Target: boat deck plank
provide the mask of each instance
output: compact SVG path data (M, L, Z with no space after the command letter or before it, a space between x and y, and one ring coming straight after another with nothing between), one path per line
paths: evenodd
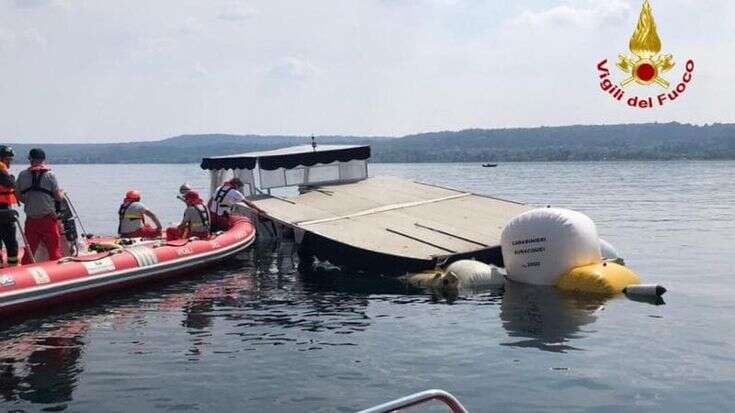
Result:
M367 250L403 257L423 259L454 253L463 253L499 245L502 228L513 217L529 209L526 205L463 192L462 191L393 178L376 177L353 183L320 187L300 195L287 198L289 202L275 198L266 198L253 201L270 217L288 226L317 234L344 244Z

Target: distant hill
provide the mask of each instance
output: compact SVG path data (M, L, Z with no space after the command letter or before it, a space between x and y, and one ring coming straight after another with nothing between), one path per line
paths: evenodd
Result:
M461 131L424 133L397 138L385 137L321 136L315 139L322 144L369 144L373 147L373 162L435 162L536 161L625 160L717 159L735 159L735 124L718 124L699 126L675 123L647 124L549 127L506 129L470 129ZM309 137L210 134L206 135L185 135L152 142L89 144L41 144L52 163L197 163L202 157L239 153L309 143ZM20 156L36 144L11 144Z

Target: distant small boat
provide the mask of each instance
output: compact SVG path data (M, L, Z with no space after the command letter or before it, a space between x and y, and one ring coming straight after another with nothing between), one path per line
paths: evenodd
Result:
M484 163L486 164L482 164L482 167L487 168L491 168L499 166L497 165L499 164L488 163Z

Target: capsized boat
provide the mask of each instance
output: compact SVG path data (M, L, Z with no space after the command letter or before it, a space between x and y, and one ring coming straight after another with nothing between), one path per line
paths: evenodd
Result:
M300 265L307 266L316 259L341 268L403 278L408 273L434 272L428 283L445 283L449 286L462 284L462 280L499 283L503 280L489 266L480 271L472 265L450 277L442 277L453 263L471 259L505 269L505 275L513 281L537 285L553 285L564 290L612 296L623 292L650 296L663 294L666 289L658 285L641 286L639 276L623 265L619 257L603 260L603 248L593 221L580 213L549 208L534 208L521 203L434 184L389 177L370 176L367 168L372 149L365 145L317 145L314 141L310 144L272 150L203 158L201 168L210 172L210 185L213 193L229 173L241 180L250 203L256 206L253 218L264 230L259 234L280 237L292 237L299 248ZM283 190L298 188L298 195L274 195L271 190Z
M275 234L276 238L292 234L299 247L301 263L308 263L314 257L343 268L400 277L408 272L418 272L463 259L471 258L502 267L500 235L505 224L514 217L532 208L520 203L433 184L390 177L370 176L367 169L372 149L366 145L319 145L313 144L272 150L203 158L201 168L210 172L212 194L230 173L243 181L245 194L259 210L253 220L260 223L259 235Z
M99 237L86 240L87 247L106 250L99 252L90 252L63 258L57 261L48 261L8 268L0 270L0 315L36 310L55 304L78 302L82 299L92 297L101 293L148 281L158 280L186 273L211 265L246 249L254 242L256 233L255 227L247 217L232 216L229 229L206 239L193 238L170 241L159 239L146 240L138 239L115 243L115 239Z

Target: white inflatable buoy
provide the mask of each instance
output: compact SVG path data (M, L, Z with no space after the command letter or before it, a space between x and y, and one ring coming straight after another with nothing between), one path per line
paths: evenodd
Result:
M502 287L505 283L505 275L501 272L499 268L474 260L461 260L453 263L448 266L445 272L447 278L452 276L457 278L457 284L459 288L474 289L484 287Z
M574 268L602 262L600 241L594 222L584 214L570 210L558 208L543 208L529 211L514 218L506 225L501 236L501 246L504 263L509 278L518 282L539 285L555 285L561 276L566 274Z
M415 274L410 274L399 278L405 282L416 287L425 288L429 288L440 291L457 291L460 289L476 289L484 287L502 287L505 283L505 275L496 267L474 260L460 260L451 264L445 269L438 269Z

